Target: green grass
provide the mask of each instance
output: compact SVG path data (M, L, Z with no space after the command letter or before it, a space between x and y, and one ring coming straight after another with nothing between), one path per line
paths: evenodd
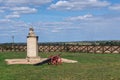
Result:
M120 80L120 54L97 54L79 53L71 53L65 52L61 53L63 58L66 58L76 60L78 61L78 63L72 64L62 63L64 64L56 66L54 65L49 65L45 64L41 66L25 65L7 65L4 60L6 59L19 58L25 58L26 55L25 52L1 52L0 55L0 80ZM61 52L55 53L55 52L53 53L40 53L38 54L42 57L48 57L51 55L59 54Z

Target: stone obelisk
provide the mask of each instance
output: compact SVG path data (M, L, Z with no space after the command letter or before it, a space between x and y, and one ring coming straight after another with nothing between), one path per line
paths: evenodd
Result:
M35 35L34 30L35 29L31 28L29 29L29 33L27 37L27 57L28 61L35 61L38 60L36 61L40 60L40 57L38 55L38 36Z

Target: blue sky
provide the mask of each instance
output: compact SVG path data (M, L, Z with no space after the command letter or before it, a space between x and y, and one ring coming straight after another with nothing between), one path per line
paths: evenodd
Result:
M30 26L31 27L33 27L37 36L39 36L39 42L57 42L74 41L78 41L105 40L120 40L120 0L0 0L0 43L12 42L12 36L14 36L14 41L17 42L26 42L26 37L28 34Z

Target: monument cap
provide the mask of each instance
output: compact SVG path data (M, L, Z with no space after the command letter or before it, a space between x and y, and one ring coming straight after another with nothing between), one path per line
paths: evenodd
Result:
M36 36L34 32L34 30L31 26L31 28L29 28L29 32L28 36Z

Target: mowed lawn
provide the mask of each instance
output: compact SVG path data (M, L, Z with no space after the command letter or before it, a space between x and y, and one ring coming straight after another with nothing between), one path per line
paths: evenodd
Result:
M79 62L72 64L64 63L61 65L57 65L59 66L45 64L40 66L26 65L7 65L4 60L6 59L19 58L24 58L26 57L26 53L24 52L0 52L0 80L120 80L120 54L103 54L85 53L76 53L62 52L40 53L38 54L42 57L48 57L51 55L62 54L61 57L71 59L76 60Z

